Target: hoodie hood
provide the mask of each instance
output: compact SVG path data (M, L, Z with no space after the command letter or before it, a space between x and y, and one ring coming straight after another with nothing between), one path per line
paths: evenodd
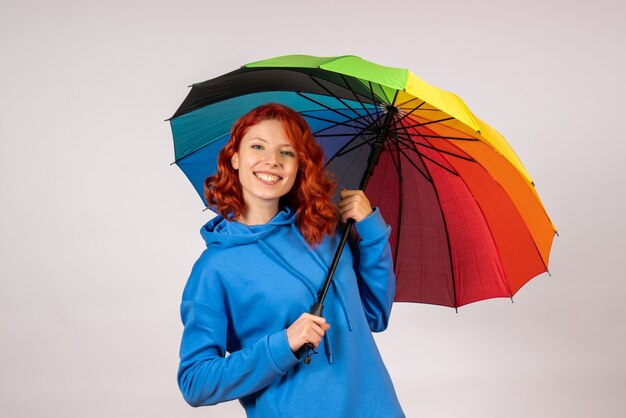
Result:
M275 228L285 225L295 225L296 213L286 206L281 210L266 224L254 225L247 225L239 222L226 219L219 214L206 223L201 229L200 232L205 241L207 246L212 245L225 248L240 245L250 244L258 241L272 232Z

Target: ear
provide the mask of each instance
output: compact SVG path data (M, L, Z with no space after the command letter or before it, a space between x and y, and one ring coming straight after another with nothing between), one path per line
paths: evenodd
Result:
M232 165L233 169L238 170L239 166L238 158L238 154L236 152L231 158L231 167Z

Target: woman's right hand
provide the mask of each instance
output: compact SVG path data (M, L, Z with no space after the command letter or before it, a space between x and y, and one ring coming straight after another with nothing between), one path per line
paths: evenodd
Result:
M287 328L287 339L292 352L296 352L304 345L308 343L312 344L316 349L325 333L330 327L326 322L325 318L317 316L307 313L303 313L292 325Z

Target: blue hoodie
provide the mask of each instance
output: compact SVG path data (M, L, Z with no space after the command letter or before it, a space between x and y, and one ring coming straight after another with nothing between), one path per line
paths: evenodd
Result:
M184 329L180 350L178 383L185 400L194 407L238 399L245 409L248 417L366 417L387 418L404 417L390 378L381 358L371 332L382 332L387 325L394 297L395 282L388 239L390 231L378 210L355 225L360 238L354 258L349 245L344 249L324 304L324 318L331 325L310 364L306 365L289 347L285 330L304 312L308 312L326 275L340 238L340 232L324 238L321 244L313 249L307 244L295 224L295 213L285 208L266 224L250 226L216 216L200 230L208 246L193 267L182 297L181 312Z

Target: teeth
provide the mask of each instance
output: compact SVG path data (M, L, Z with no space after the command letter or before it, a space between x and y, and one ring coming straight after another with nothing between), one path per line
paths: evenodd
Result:
M265 182L272 183L276 182L281 178L279 177L274 175L262 173L255 173L255 175L263 181Z

